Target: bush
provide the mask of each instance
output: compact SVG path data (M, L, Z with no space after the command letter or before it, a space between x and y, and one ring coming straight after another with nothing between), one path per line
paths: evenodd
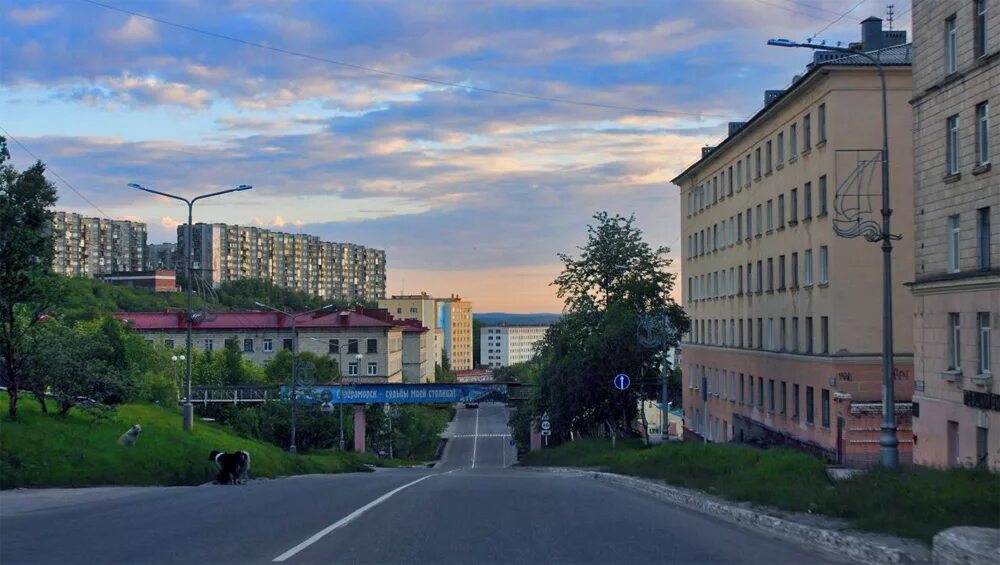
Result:
M177 405L179 398L179 393L176 380L165 373L148 371L143 375L138 384L137 397L139 401L155 404L165 407L171 407Z

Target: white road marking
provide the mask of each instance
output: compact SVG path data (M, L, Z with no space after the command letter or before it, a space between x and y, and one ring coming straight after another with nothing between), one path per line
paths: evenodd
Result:
M474 434L473 438L474 440L474 444L472 458L471 468L473 469L475 468L476 452L477 450L479 421L479 409L476 412L476 421Z
M359 508L350 514L313 535L304 541L275 558L272 562L283 562L305 549L331 532L348 524L359 517L372 508L380 504L394 495L403 490L433 476L434 475L427 475L418 479L392 490L369 503Z
M451 438L477 438L500 437L510 437L510 434L504 434L496 433L494 434L463 434L451 436Z

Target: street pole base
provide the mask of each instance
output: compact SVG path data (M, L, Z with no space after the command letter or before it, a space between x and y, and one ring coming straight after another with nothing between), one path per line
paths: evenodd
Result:
M883 427L880 439L880 463L882 467L894 469L899 467L899 463L898 440L896 436L896 427L888 428Z
M345 449L345 442L344 440L340 440L339 444L339 448L342 453Z
M289 449L289 453L292 454L297 454L297 446L294 445L290 445Z
M189 402L182 405L183 421L183 429L186 431L190 431L193 429L194 413L194 406Z

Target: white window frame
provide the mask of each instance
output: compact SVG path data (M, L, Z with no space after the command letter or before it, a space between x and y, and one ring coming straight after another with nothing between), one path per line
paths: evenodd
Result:
M269 338L264 338L262 344L262 351L265 353L273 353L273 340Z
M953 215L948 217L947 247L948 273L958 273L961 267L960 258L960 215Z
M990 162L989 141L989 105L988 101L984 101L976 106L976 153L977 165L984 165Z
M952 312L948 314L948 354L949 370L961 373L961 321L960 314Z
M945 61L945 68L946 74L951 74L957 71L957 15L954 14L945 19L945 47L944 51Z
M348 376L358 376L359 367L359 363L356 361L351 361L348 365Z
M980 312L976 314L979 328L979 374L991 374L991 312Z
M774 319L770 316L766 321L767 343L767 349L771 351L775 351L774 330Z
M205 339L204 342L204 351L206 352L210 352L214 351L214 340L212 339Z
M975 22L974 53L977 58L986 56L989 52L989 35L986 31L988 26L988 0L976 0L974 10Z
M378 376L378 366L377 362L367 362L367 376Z
M959 147L960 139L960 119L958 114L954 114L946 119L946 162L947 174L951 175L959 173L960 167L960 151Z
M820 246L819 253L819 284L826 284L829 282L828 261L828 246Z

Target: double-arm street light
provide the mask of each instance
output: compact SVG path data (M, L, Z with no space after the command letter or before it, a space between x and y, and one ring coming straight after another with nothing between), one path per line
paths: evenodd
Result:
M334 306L330 304L321 307L303 312L293 314L277 308L259 302L255 302L256 306L279 313L291 319L292 325L292 371L291 379L292 383L291 392L291 434L289 452L294 454L297 453L296 438L296 424L297 384L298 380L297 367L298 337L296 324L298 318L304 316L330 309Z
M194 406L191 401L192 349L192 254L193 247L192 230L193 204L199 200L234 192L245 191L253 188L249 185L242 185L229 189L197 196L191 199L151 189L136 183L129 183L128 187L170 198L184 202L188 208L188 215L185 240L186 247L185 252L186 292L187 298L186 327L186 390L185 401L183 405L183 429L188 431L192 430Z
M895 417L892 302L892 285L891 264L892 240L899 237L891 235L890 226L891 209L890 204L889 157L886 81L883 66L879 58L862 51L855 51L844 47L795 42L787 39L771 39L766 43L771 46L802 48L824 51L838 52L867 59L877 68L881 82L882 106L882 138L883 143L881 164L882 180L882 226L881 233L866 235L867 240L873 242L881 241L883 254L883 416L880 439L880 461L882 466L894 468L899 464ZM848 237L853 237L859 234L853 234Z
M344 404L343 399L344 369L344 355L345 347L340 345L338 340L337 348L338 360L338 388L340 395L338 406L340 424L339 429L339 447L341 451L345 451L344 419L343 406ZM364 355L360 353L360 338L347 338L347 349L352 341L358 344L358 353L354 354L359 368ZM308 338L315 341L322 341L315 338Z

